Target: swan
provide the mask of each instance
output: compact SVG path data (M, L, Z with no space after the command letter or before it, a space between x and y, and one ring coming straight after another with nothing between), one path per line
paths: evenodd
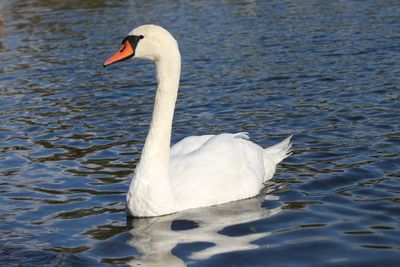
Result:
M155 217L190 209L216 205L233 201L249 198L258 195L267 180L271 179L275 172L276 165L289 155L291 146L290 136L281 142L271 147L265 149L249 140L248 134L244 132L236 133L227 133L187 137L170 147L173 118L180 78L181 66L181 57L177 42L169 32L160 26L154 25L143 25L134 29L123 39L121 47L110 57L104 61L103 67L132 58L155 61L157 77L157 88L153 113L149 131L142 152L140 160L135 170L127 195L126 203L128 215L134 217Z

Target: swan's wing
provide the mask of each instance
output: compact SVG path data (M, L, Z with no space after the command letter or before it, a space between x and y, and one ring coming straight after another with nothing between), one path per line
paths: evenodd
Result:
M183 139L171 147L170 154L171 157L180 156L194 152L199 149L213 138L217 138L216 137L219 139L223 138L226 139L232 139L236 138L249 140L249 137L247 132L238 132L240 133L233 134L229 133L225 133L217 135L212 135L190 136Z
M204 135L200 136L190 136L183 139L171 147L170 154L171 157L188 154L198 149L206 142L211 138L215 136L216 135Z
M237 134L222 134L210 137L198 148L187 154L177 154L171 157L170 167L171 186L178 202L183 208L213 205L254 196L259 192L265 174L263 160L263 149L259 146L247 140L247 135L241 133Z

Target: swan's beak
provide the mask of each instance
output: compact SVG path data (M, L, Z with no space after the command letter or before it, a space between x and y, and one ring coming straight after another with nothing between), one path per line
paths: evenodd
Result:
M105 60L103 64L103 67L109 66L109 65L126 60L134 56L134 49L128 40L126 40L118 50L117 52L110 57Z

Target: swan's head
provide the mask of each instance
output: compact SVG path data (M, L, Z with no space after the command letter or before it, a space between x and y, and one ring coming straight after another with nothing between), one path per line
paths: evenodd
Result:
M122 40L122 44L116 53L104 61L103 66L105 67L109 65L129 59L133 57L142 59L146 59L154 61L158 61L161 58L166 57L177 52L179 53L177 42L169 32L160 26L154 25L144 25L134 29Z

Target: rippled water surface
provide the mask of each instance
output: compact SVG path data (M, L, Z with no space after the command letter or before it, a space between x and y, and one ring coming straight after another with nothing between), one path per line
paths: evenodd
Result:
M0 57L0 266L185 266L395 266L400 265L400 5L397 1L64 1L17 0L0 3L0 18L2 22ZM254 141L266 147L293 133L294 154L280 165L274 178L258 197L215 207L200 209L152 219L126 219L125 195L148 130L155 90L154 66L149 62L130 61L103 70L102 61L113 52L131 29L145 23L160 24L170 30L179 41L183 60L183 71L173 130L174 143L187 135L248 131Z

